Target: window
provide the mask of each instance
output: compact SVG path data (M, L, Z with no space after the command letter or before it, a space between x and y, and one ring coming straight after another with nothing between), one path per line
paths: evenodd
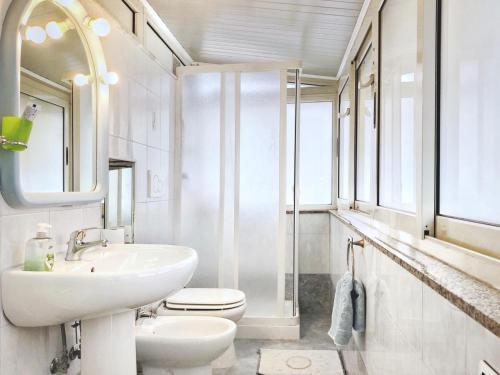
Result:
M374 157L375 143L374 115L373 72L373 57L370 45L361 60L357 65L356 74L357 89L356 102L357 113L356 118L357 127L356 132L356 201L372 202L372 176L373 174L372 161Z
M439 141L439 196L438 211L440 215L500 225L500 181L499 174L500 146L499 105L500 97L498 85L500 73L500 34L497 29L500 22L500 2L493 0L485 0L479 7L476 1L442 0L441 5L440 108Z
M108 194L105 200L104 212L105 220L104 227L107 229L112 229L123 228L125 236L125 242L129 243L133 242L134 191L134 163L126 161L112 159L109 163L109 185Z
M379 205L386 207L415 213L416 209L415 179L416 175L415 152L415 76L417 60L417 0L386 0L380 14L380 75L379 79L380 89L380 116L379 129L380 133L379 148Z
M173 64L174 64L172 52L165 41L161 38L157 31L148 23L147 24L145 35L145 43L147 48L168 71L173 71Z
M332 199L332 123L333 102L329 101L321 101L319 102L302 102L300 110L300 165L299 169L300 175L300 205L332 205ZM295 104L288 104L287 109L287 186L287 205L293 205L293 182L294 160L293 153L294 147Z
M118 21L123 28L125 30L132 34L137 34L137 27L136 20L137 12L131 4L126 0L99 0L100 4Z
M343 86L339 96L338 143L338 197L344 199L349 199L349 168L351 151L350 148L350 136L351 132L350 127L350 102L348 84L348 79Z

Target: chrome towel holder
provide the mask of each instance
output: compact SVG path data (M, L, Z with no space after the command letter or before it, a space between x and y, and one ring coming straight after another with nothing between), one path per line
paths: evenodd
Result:
M347 245L347 255L346 253L347 267L349 271L350 269L354 280L355 270L355 263L354 250L354 246L358 246L362 248L364 248L365 244L365 240L363 238L359 240L355 241L354 241L353 237L349 236L348 238ZM352 254L352 266L351 268L350 260L351 256L349 255Z

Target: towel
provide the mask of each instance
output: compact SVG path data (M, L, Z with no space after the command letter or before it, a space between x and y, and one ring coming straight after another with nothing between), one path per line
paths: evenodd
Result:
M365 292L363 284L357 280L353 280L353 288L351 293L353 308L353 327L357 332L361 333L365 331Z
M336 345L343 346L348 344L352 335L353 319L353 306L351 293L353 290L353 276L348 270L337 283L333 308L332 312L331 327L328 333Z

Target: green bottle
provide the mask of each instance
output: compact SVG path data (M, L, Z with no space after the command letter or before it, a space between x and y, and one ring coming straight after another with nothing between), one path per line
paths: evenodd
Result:
M50 235L51 225L46 223L38 223L36 236L28 241L26 245L24 267L24 271L28 271L49 272L53 270L54 264L54 252L55 244Z

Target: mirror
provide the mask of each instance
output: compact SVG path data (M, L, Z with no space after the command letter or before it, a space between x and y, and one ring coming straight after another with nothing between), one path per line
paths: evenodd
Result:
M106 196L108 185L108 122L109 84L118 83L118 75L108 71L100 38L111 31L109 23L104 19L88 13L80 0L16 0L11 2L5 16L0 41L0 124L4 135L4 124L22 114L27 104L35 104L40 108L32 126L31 136L24 151L16 151L0 148L0 187L3 198L11 207L24 208L77 205L101 201Z
M76 24L63 9L51 1L41 1L34 7L27 21L21 47L20 110L35 102L39 109L33 126L28 149L20 154L20 165L21 187L26 192L59 192L92 191L96 184L96 140L95 91L91 82L79 82L75 77L91 77L92 70L91 61L88 57L88 47Z

